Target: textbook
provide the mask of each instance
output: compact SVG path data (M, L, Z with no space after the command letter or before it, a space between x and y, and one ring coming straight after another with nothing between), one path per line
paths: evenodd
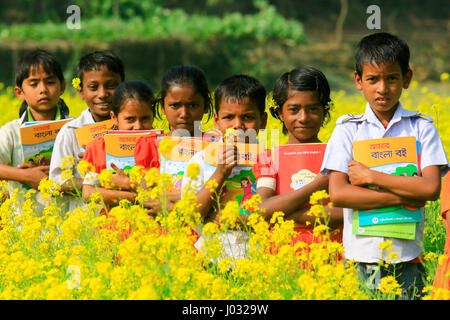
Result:
M375 139L356 141L353 143L354 159L379 172L401 176L413 176L419 174L419 169L418 160L420 152L418 143L414 137L396 137L392 138ZM401 235L407 233L409 237L415 235L415 229L416 223L422 221L422 213L420 208L413 208L399 205L371 210L361 210L357 213L358 221L352 221L356 224L353 229L354 234L363 235L378 235L376 231L380 232L379 236L406 238ZM376 189L373 185L368 188ZM360 230L356 233L355 234L355 230Z
M83 145L85 146L92 141L98 137L103 136L108 133L108 131L112 129L113 125L113 121L110 119L103 121L92 124L82 126L82 127L75 129L75 133L77 138L79 147L80 147L81 151L84 151Z
M105 141L106 163L107 169L112 169L111 163L114 163L117 167L125 172L129 171L136 165L134 155L134 150L137 142L140 137L147 135L156 131L154 130L141 130L129 131L113 130L108 132L104 136Z
M162 140L170 141L170 147L162 151L159 149L160 157L160 172L172 175L174 187L170 192L181 192L182 179L187 167L189 161L193 155L202 150L211 142L209 138L181 137L162 136L157 138L160 144Z
M326 147L326 143L313 143L309 144L289 144L278 146L274 146L272 155L273 159L274 168L277 172L277 177L276 181L277 185L276 194L284 194L301 188L312 181L320 171Z
M49 121L34 121L32 124L26 123L20 127L20 136L24 159L24 163L33 162L39 165L49 165L55 141L57 134L63 125L74 119L73 118Z
M404 223L395 223L374 225L364 226L359 226L358 223L359 218L358 211L353 211L352 230L353 235L369 236L375 236L397 238L409 240L414 240L415 238L416 223L412 222Z
M244 208L244 202L252 198L253 195L256 194L256 186L255 177L252 170L252 166L257 162L257 156L260 151L260 145L256 144L237 143L238 155L238 165L233 168L231 173L224 183L219 195L221 207L223 209L228 201L236 201L239 206L240 214L244 215L248 215L252 213ZM217 167L219 159L219 153L222 150L224 143L220 142L211 142L205 149L205 157L204 176L206 182L211 177Z

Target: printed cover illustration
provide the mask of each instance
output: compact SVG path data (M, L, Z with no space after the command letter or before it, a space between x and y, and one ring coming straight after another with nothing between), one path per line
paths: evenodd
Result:
M92 124L86 125L76 129L75 128L75 132L81 151L84 151L83 145L86 145L98 137L103 136L108 133L108 131L112 129L113 125L113 121L110 119L103 121Z
M39 165L49 165L55 141L57 134L63 125L74 118L67 119L50 121L34 122L30 124L25 123L20 129L20 136L24 158L24 163L33 162Z
M326 143L313 143L311 144L292 144L277 146L273 146L273 160L274 166L277 171L277 187L276 194L282 194L287 193L301 188L311 182L319 172L321 167L326 147Z
M181 192L182 179L187 167L189 161L193 155L202 150L210 143L209 139L205 139L193 137L173 137L167 136L159 140L163 139L170 142L170 147L162 153L160 149L160 159L161 161L160 172L170 174L173 176L174 187L170 192Z
M238 165L233 168L231 174L225 182L220 193L220 197L221 207L223 208L228 201L237 201L240 208L240 214L247 215L252 214L243 207L244 202L252 198L252 197L256 192L256 186L255 177L252 171L252 166L257 162L257 154L261 151L258 144L254 144L236 143L239 156ZM219 160L218 153L222 148L225 143L219 142L211 142L205 149L205 161L206 163L204 168L205 182L209 179L216 169Z
M396 137L394 138L375 139L356 141L353 143L354 155L354 159L366 165L372 169L381 172L394 175L413 176L419 174L418 163L419 146L414 137ZM415 233L415 228L416 222L422 221L422 216L420 208L413 208L400 205L365 211L361 210L357 213L359 217L356 229L360 231L357 233L362 235L372 233L378 230L382 230L381 225L386 225L389 230L393 235L396 234L392 230L409 228L409 232ZM386 236L384 231L380 236ZM373 185L368 188L375 188ZM391 228L388 226L394 224Z
M151 130L123 131L117 130L113 130L104 135L105 143L106 159L107 169L112 169L111 162L112 162L120 169L126 172L132 169L135 165L134 153L134 149L139 138L148 134L155 131Z

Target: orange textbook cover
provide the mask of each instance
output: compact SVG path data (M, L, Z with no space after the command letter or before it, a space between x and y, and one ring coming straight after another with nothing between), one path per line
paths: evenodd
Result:
M86 145L98 137L103 136L108 133L108 131L112 129L113 125L113 121L110 119L104 121L98 122L93 124L85 125L79 128L75 129L75 133L78 141L78 145L83 149L82 145Z
M74 119L70 118L68 119L49 121L36 122L32 124L26 124L20 128L20 136L24 158L24 164L31 161L41 165L49 165L56 137L59 131L64 124Z
M113 162L118 168L123 170L126 172L135 166L134 151L137 142L140 137L147 135L152 132L150 130L144 130L140 131L126 131L124 134L119 131L112 131L104 135L105 143L106 161L107 169L112 169L111 162Z
M373 170L389 174L401 176L412 176L420 174L418 163L420 151L418 143L415 137L410 136L408 137L397 137L356 141L353 142L353 154L356 161L360 162L369 167ZM421 210L418 208L413 208L399 205L370 210L361 210L354 213L353 218L353 234L379 236L408 239L411 240L415 238L416 223L422 220ZM375 185L368 188L377 189Z
M326 143L314 143L310 144L289 144L278 146L274 146L272 155L274 167L277 172L277 185L276 194L282 194L287 193L301 188L313 180L320 171L326 147Z
M168 148L164 148L164 150L159 150L161 161L160 172L172 175L174 186L172 192L181 192L182 179L187 167L189 161L193 155L202 150L211 142L206 139L191 137L178 137L164 136L163 140L170 142Z

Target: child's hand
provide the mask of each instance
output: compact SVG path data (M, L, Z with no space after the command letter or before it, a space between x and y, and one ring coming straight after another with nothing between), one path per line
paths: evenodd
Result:
M415 209L420 208L425 206L426 202L427 201L418 200L416 199L402 198L402 205L411 209Z
M81 152L79 153L78 154L79 160L83 160L84 156L84 153L86 152ZM83 143L82 148L85 149L86 147L85 143L84 145Z
M219 156L217 169L224 177L228 177L231 173L232 169L237 165L238 161L238 150L236 144L225 144L221 147L223 147L222 152Z
M162 211L162 206L159 200L157 199L153 200L150 200L143 202L143 206L147 209L147 214L152 215L150 216L155 216L157 213ZM172 210L174 206L174 202L170 200L167 200L166 205L166 209L167 211L171 211Z
M17 167L17 168L22 169L27 169L32 168L37 166L39 165L32 161L29 161L31 162L19 164Z
M25 177L24 182L33 188L37 190L39 185L40 181L45 178L48 178L49 170L50 166L46 165L47 166L37 166L25 169L24 170Z
M110 164L112 168L116 173L112 175L111 182L113 185L115 189L124 190L131 190L131 185L130 180L128 176L124 171L120 169L113 163Z
M373 184L372 179L372 174L371 176L372 171L370 168L359 162L353 160L349 163L348 170L349 168L348 173L349 180L352 185L359 186L364 186L369 184Z

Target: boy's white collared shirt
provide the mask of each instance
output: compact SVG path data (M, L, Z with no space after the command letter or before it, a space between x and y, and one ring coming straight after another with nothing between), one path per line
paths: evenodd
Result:
M24 123L27 116L27 111L21 117L21 118L13 120L7 123L0 128L0 163L14 167L16 167L24 162L24 158L20 135L20 126ZM8 183L8 190L11 195L17 188L17 194L18 204L17 213L21 210L20 206L25 200L24 194L26 194L29 190L24 187L20 182L9 180ZM42 214L43 210L48 204L47 202L43 201L40 192L36 190L36 194L31 198L35 200L37 206L36 211L37 214Z
M420 169L433 165L441 166L443 176L449 169L448 159L441 140L431 117L420 114L416 111L410 111L403 108L400 103L387 128L383 126L367 103L364 114L358 116L344 115L337 120L335 128L328 142L321 169L322 174L329 175L330 171L337 171L348 173L348 164L353 158L353 141L405 136L415 136L421 151ZM423 242L424 222L419 223L416 229L416 240L408 240L370 236L358 236L352 234L352 227L353 209L344 208L344 221L343 242L346 259L369 263L377 262L381 260L379 245L387 239L392 240L393 252L398 253L398 260L393 261L385 256L385 260L393 262L409 261L419 256L423 248ZM422 208L422 216L424 221L424 208Z
M73 168L73 178L83 178L77 169L78 156L81 151L75 132L75 129L82 127L82 126L95 123L93 118L89 109L86 109L81 112L80 116L64 125L59 132L55 141L55 142L50 165L49 178L55 180L60 184L64 183L61 176L62 171L61 167L63 163L62 160L64 156L73 156L75 161L75 165ZM84 202L80 199L69 196L65 196L63 197L69 200L69 206L64 210L73 211L78 206L83 206Z

